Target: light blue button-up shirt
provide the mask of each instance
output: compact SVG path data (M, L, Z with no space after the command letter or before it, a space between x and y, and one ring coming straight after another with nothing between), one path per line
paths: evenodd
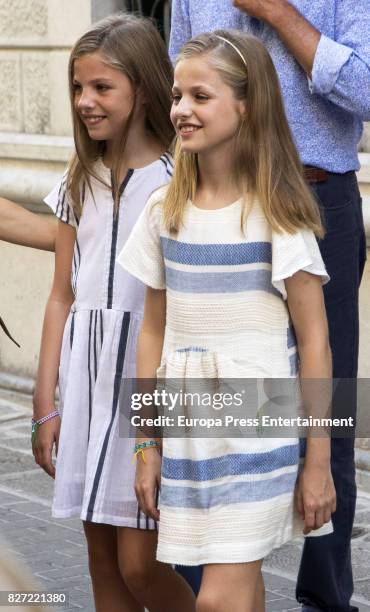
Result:
M342 173L359 168L357 146L362 133L362 121L370 119L370 0L291 0L291 4L322 34L315 56L311 81L284 45L273 28L266 23L251 17L232 6L231 0L172 0L172 26L170 42L170 54L173 61L185 41L200 33L217 29L238 29L255 35L263 42L271 55L279 75L288 119L303 163L323 168L332 172Z

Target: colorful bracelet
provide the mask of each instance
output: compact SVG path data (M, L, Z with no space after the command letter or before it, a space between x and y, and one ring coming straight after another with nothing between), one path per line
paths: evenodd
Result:
M49 414L37 420L36 420L32 418L31 421L31 440L32 448L33 448L36 442L36 437L38 428L44 423L58 416L60 416L59 410L55 410Z
M160 444L158 441L154 440L149 440L144 442L135 444L134 451L134 458L132 459L137 459L137 455L141 454L142 460L146 463L145 457L144 455L144 451L149 449L150 448L160 448Z

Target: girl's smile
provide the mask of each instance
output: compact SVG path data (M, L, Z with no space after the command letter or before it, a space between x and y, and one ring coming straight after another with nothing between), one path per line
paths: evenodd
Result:
M73 80L75 108L88 131L90 137L94 140L114 141L120 138L124 126L132 110L135 94L134 90L128 77L119 70L107 65L99 51L91 54L86 54L74 61L74 76Z
M173 103L171 113L171 119L179 137L183 151L195 153L201 153L229 145L234 138L244 111L244 104L234 98L233 91L222 79L217 70L213 69L206 56L181 60L175 68L175 79L173 89Z
M88 126L95 126L102 122L106 117L103 115L97 115L81 114L82 119L84 123Z
M202 128L200 127L202 126L198 126L190 124L179 124L178 128L181 135L181 136L186 137L184 136L189 135Z

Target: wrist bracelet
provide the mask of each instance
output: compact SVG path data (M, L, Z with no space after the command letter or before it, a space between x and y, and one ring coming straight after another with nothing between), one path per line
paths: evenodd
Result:
M160 444L158 441L154 440L150 440L144 442L135 444L134 451L134 455L133 460L136 459L140 453L143 460L145 464L146 462L144 454L144 451L149 449L150 448L160 448Z
M37 431L40 426L44 423L58 416L60 416L59 410L55 410L47 415L37 420L36 420L32 418L31 421L31 440L32 448L34 447L36 440Z

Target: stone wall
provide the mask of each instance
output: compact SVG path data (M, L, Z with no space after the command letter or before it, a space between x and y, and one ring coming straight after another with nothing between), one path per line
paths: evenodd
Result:
M68 109L67 65L69 50L74 41L91 22L91 8L89 0L62 0L13 0L11 4L6 0L0 0L0 86L1 98L7 102L1 105L0 114L0 132L7 132L58 135L63 136L70 135L70 125Z
M0 98L2 102L0 109L0 194L42 212L41 199L52 187L63 171L72 151L71 126L67 71L70 49L78 37L96 20L125 8L125 0L31 0L0 0Z
M91 23L92 8L90 0L62 0L14 0L10 3L5 0L0 0L0 97L2 102L0 109L0 194L25 204L38 205L41 200L41 195L46 193L63 171L72 147L68 91L67 68L70 49L76 39Z

